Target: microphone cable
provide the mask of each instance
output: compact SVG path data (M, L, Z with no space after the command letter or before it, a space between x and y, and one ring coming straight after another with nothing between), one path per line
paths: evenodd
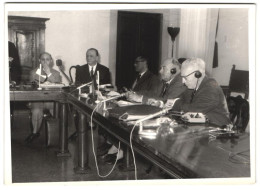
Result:
M192 93L190 103L192 103L194 97L197 90L197 88L199 79L198 77L196 84L196 85Z
M135 156L132 144L132 135L134 130L137 125L138 122L136 122L133 127L130 133L130 146L133 157L134 166L135 170L135 180L137 180L137 169L136 165Z
M96 167L98 176L104 178L108 177L112 172L114 169L117 163L118 159L116 157L116 160L112 168L108 173L109 174L103 175L101 175L99 169L97 161L97 159L95 151L94 142L93 127L93 115L96 109L101 105L103 104L98 103L93 110L91 114L91 121L90 125L91 131L92 147L92 149L94 157ZM119 156L120 145L120 141L119 140L118 148L117 157Z

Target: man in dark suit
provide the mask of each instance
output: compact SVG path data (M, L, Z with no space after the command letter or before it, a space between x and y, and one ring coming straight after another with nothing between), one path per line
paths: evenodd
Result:
M15 47L14 43L13 43L9 41L8 43L9 53L9 62L10 74L9 72L10 78L10 82L13 81L15 81L17 85L18 84L21 82L21 69L20 60L17 48Z
M77 67L76 74L75 83L78 85L90 82L93 80L93 77L97 78L97 74L99 71L99 83L100 85L105 84L110 84L111 82L110 77L110 73L108 68L103 65L102 66L99 62L99 52L95 48L91 48L87 50L86 55L87 64L83 65L78 68Z
M163 105L167 100L168 99L173 99L179 97L186 89L187 88L183 85L182 80L180 74L181 66L177 60L173 58L169 58L171 59L167 59L161 64L161 68L159 72L162 81L160 85L156 85L154 86L153 93L142 94L136 93L130 93L128 94L128 98L130 101L141 102L145 104L151 104L157 106L163 106Z
M137 71L137 76L132 85L131 92L133 92L141 94L146 94L151 93L155 91L156 87L160 82L156 75L149 71L148 66L148 60L146 57L142 56L138 56L135 60L134 65L136 73ZM105 162L109 164L113 164L115 162L116 158L119 160L123 158L123 153L122 149L117 150L119 149L114 145L107 151L109 152L104 151L103 157L105 158ZM118 156L116 155L119 150Z
M111 84L111 81L109 69L105 66L100 64L99 62L100 56L98 50L94 48L91 48L87 50L86 54L86 58L87 64L85 64L77 68L76 71L75 84L78 85L84 84L90 82L94 79L95 87L96 89L97 87L96 79L99 78L99 83L100 85L105 84ZM77 131L76 130L69 138L69 140L74 140L76 139L78 135ZM111 145L104 143L105 144L97 148L99 149L97 150L103 149L107 150ZM99 130L99 133L103 134L103 130Z
M148 68L148 60L147 58L143 56L140 56L136 58L134 65L135 69L137 73L137 76L133 83L132 87L132 91L133 91L140 94L147 94L148 92L152 92L157 88L155 88L160 82L157 76L150 72Z

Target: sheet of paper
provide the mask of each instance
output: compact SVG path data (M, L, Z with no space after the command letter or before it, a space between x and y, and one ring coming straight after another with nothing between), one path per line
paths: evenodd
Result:
M36 74L42 76L40 77L46 78L46 76L45 75L41 75L41 72L39 68L38 68L36 72Z
M174 106L175 102L180 98L175 98L177 99L168 99L163 108L166 109L170 109Z

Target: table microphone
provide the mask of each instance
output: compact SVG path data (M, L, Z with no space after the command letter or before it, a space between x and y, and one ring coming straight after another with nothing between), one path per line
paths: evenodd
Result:
M112 100L122 97L125 97L126 95L126 93L122 93L122 94L108 98L100 101L100 103Z
M87 82L89 83L86 83L82 85L77 87L76 89L80 89L84 87L92 84L92 82Z
M168 113L168 111L172 108L167 108L165 109L164 109L160 111L153 114L151 114L143 118L136 121L136 123L140 123L149 119L151 119L155 117L160 116L160 115Z

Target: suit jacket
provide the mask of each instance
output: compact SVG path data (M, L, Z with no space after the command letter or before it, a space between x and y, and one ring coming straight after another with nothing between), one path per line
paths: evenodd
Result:
M229 118L229 114L226 100L223 91L214 79L205 76L195 94L191 103L190 102L193 91L194 90L186 90L183 94L181 98L181 101L177 101L173 108L176 110L181 110L185 112L201 112L205 114L210 121L210 122L220 126L226 125L231 123Z
M76 69L76 76L75 81L76 85L78 85L90 82L92 81L90 74L90 73L89 69L88 64L85 64ZM108 68L98 63L97 64L96 70L94 74L95 76L97 75L97 71L99 71L100 85L105 84L111 84L110 73Z
M143 103L146 103L149 98L153 98L159 100L161 100L165 102L168 100L166 99L174 99L181 96L181 94L188 88L182 83L182 79L180 75L181 74L179 74L175 76L175 77L170 83L168 87L165 92L163 97L160 96L163 89L163 82L161 81L162 82L158 85L157 86L156 90L148 95L144 95L143 98Z
M59 72L52 68L50 68L50 72L53 73L46 79L42 77L40 77L40 81L43 82L45 82L45 80L52 83L61 83L61 76ZM36 74L36 72L38 68L34 69L30 72L30 81L39 81L39 76L40 75ZM42 69L42 75L46 76L46 74Z
M9 57L13 58L12 62L10 63L9 64L10 70L10 74L9 72L11 80L16 82L17 84L21 82L21 69L20 60L17 48L15 46L13 43L9 41L8 43L9 51Z
M158 77L148 70L141 76L141 77L132 90L139 94L146 94L154 92L156 88L156 86L160 84Z

